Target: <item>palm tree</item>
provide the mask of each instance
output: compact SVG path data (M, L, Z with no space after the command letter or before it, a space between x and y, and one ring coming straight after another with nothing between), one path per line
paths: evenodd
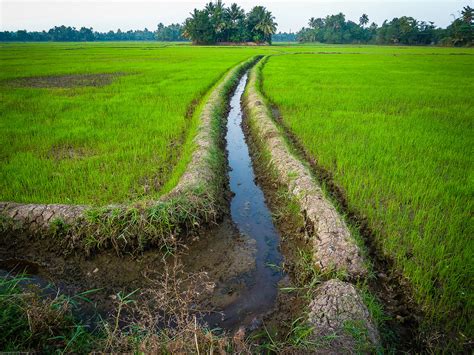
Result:
M251 36L252 40L258 43L265 42L271 43L271 37L276 31L276 27L277 25L274 21L274 16L262 6L256 6L247 14L247 29Z
M227 25L225 18L225 9L224 4L222 0L218 0L214 3L209 3L206 8L210 16L212 25L217 36L216 41L221 41L225 39L225 32Z
M206 10L199 10L195 9L193 13L190 13L191 17L186 20L183 27L183 36L193 41L193 43L202 44L206 44L215 42L215 37L214 33L208 14Z
M225 21L227 22L228 40L236 42L242 39L243 35L242 32L244 25L243 23L245 18L245 11L234 2L230 7L225 10Z
M261 31L263 35L265 40L270 44L271 44L271 38L274 33L276 33L277 25L278 24L274 22L275 18L270 11L265 10L257 25L255 27L256 30Z
M245 18L245 11L235 3L233 3L226 11L228 18L233 25L237 24L237 23Z
M367 14L364 14L360 17L359 22L362 27L363 27L369 23L369 18Z
M324 19L320 18L315 18L313 17L309 20L308 24L311 28L315 29L319 29L323 28L325 24Z
M210 2L206 4L204 9L210 14L212 15L215 9L215 6L213 2Z
M470 24L472 23L474 14L474 9L469 6L465 6L467 7L464 7L462 12L461 12L463 20L465 23Z
M232 4L229 9L225 7L222 0L207 3L203 10L199 10L195 9L185 21L182 31L184 36L190 39L197 44L207 44L231 40L238 42L246 41L265 42L271 43L272 36L276 31L277 25L274 16L262 6L256 6L246 15L243 9L236 4Z

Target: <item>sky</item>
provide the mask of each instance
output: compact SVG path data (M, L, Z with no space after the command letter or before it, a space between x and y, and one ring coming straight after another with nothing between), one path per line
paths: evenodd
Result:
M57 25L80 27L91 27L96 31L143 29L155 30L158 23L182 23L194 8L202 8L208 0L197 1L189 0L80 0L0 0L0 31L25 29L31 31L47 30ZM307 24L309 17L320 17L341 12L346 13L346 18L357 22L362 13L368 14L370 20L380 25L384 20L402 16L411 16L419 20L434 21L436 26L445 27L453 20L452 14L458 16L462 7L468 5L473 7L473 0L348 0L344 1L314 0L223 0L228 5L235 1L247 11L256 5L261 5L272 11L278 24L278 31L286 32L291 31L296 32Z

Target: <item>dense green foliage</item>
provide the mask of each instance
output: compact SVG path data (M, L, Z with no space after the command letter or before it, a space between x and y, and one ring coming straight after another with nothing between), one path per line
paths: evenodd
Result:
M119 29L116 32L110 31L104 33L95 31L91 28L81 27L79 30L74 27L66 26L56 26L48 31L36 32L29 32L25 30L21 30L14 32L5 31L0 33L0 41L9 42L45 42L49 41L62 42L80 42L103 41L150 41L154 40L163 41L183 41L187 40L182 35L182 26L178 24L173 24L166 26L160 23L155 32L150 31L146 28L143 30L129 30L124 32Z
M195 9L182 25L177 23L166 26L160 23L154 32L147 30L109 31L105 33L96 32L91 28L82 27L78 29L68 26L56 26L48 31L30 32L24 30L0 32L0 41L10 42L45 41L73 42L78 41L181 41L190 40L197 44L212 44L224 42L240 43L244 42L269 43L273 41L284 42L314 42L338 44L350 44L354 43L424 45L437 44L457 46L473 46L474 39L473 9L469 6L464 7L459 18L455 19L446 29L438 28L431 22L419 21L411 17L405 16L384 21L380 28L375 22L369 25L369 18L365 13L361 16L358 23L346 19L343 13L327 16L323 18L310 18L307 28L302 28L297 34L276 32L277 25L271 12L260 6L255 6L248 14L234 2L228 9L221 0L208 3L203 10Z
M343 191L349 208L367 221L383 251L393 258L397 267L413 286L416 297L427 312L427 327L442 329L462 343L472 336L473 291L472 287L474 255L472 213L473 207L473 125L474 109L472 93L474 89L473 55L453 56L442 50L418 48L416 57L412 53L394 49L391 56L384 55L386 51L367 51L363 54L289 55L271 57L263 71L263 88L270 101L278 105L285 123L322 168L330 172L335 182Z
M219 0L214 3L209 2L203 10L195 9L189 18L184 22L183 32L184 36L197 44L212 44L222 42L242 42L271 43L272 36L276 31L276 25L273 15L262 6L255 6L247 15L241 7L234 3L230 7L226 8L221 0Z
M101 44L67 44L3 45L0 50L2 69L0 74L1 114L0 128L2 132L0 139L0 200L22 202L99 204L130 201L145 196L155 196L168 191L176 184L192 152L192 141L198 120L195 115L191 117L193 108L225 71L252 55L253 49L238 50L180 47L164 47L159 44L150 43L145 46L132 44L119 47ZM100 75L87 86L81 86L81 81L94 80L81 74L116 73L111 82L101 83ZM38 76L43 79L41 83L18 79Z
M179 24L173 24L166 26L162 23L160 23L155 34L155 39L159 41L171 41L176 42L183 41L187 41L187 39L182 36L182 26Z
M295 33L279 32L272 36L272 42L296 42L297 38L296 34Z
M164 27L161 23L155 33L147 29L134 31L130 30L123 33L119 28L116 33L115 31L103 32L96 32L91 28L81 27L79 30L74 27L66 26L55 26L48 31L36 32L30 32L23 30L13 32L5 31L0 33L0 41L7 42L82 42L105 41L152 41L156 39L160 41L181 41L185 39L181 38L175 38L173 34L176 25L172 25Z
M422 45L437 44L460 46L470 46L474 44L474 34L473 9L466 5L462 11L460 18L454 20L452 24L445 29L437 28L433 22L429 22L419 21L411 17L405 16L388 21L386 20L380 27L373 23L368 27L369 19L365 13L359 18L359 24L346 19L344 14L340 13L336 15L327 16L326 18L311 18L309 21L309 27L301 29L296 36L300 42L342 43L365 43L388 44Z

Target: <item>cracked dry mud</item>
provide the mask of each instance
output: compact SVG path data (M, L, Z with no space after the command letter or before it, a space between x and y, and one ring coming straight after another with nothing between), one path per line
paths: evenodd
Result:
M359 340L375 349L380 343L380 338L369 312L357 290L352 284L334 279L325 282L317 288L315 295L310 305L309 321L314 325L313 335L318 339L322 339L326 338L326 342L323 347L327 352L330 349L339 349L336 351L352 351L358 347L357 341L347 328L352 327L359 328L362 334Z
M284 140L272 119L263 99L256 89L256 74L254 69L251 73L245 105L253 117L253 121L258 135L271 155L271 163L283 185L288 187L288 191L297 199L305 217L306 223L313 232L314 253L316 261L322 271L340 271L347 272L350 278L358 279L367 275L367 271L360 251L346 224L334 207L325 197L319 185L315 182L307 168L291 154Z
M365 278L368 272L361 253L345 222L332 204L325 196L319 184L315 181L307 167L293 155L272 117L263 97L258 90L258 65L251 72L244 103L251 127L250 132L268 153L269 167L273 169L280 184L287 189L291 197L297 201L313 244L312 252L317 265L323 273L333 271L347 273L347 279L353 281ZM381 344L378 332L358 290L351 283L333 279L325 282L317 288L309 308L308 322L314 327L313 336L320 345L320 352L325 353L353 352L358 350L369 351L376 349Z

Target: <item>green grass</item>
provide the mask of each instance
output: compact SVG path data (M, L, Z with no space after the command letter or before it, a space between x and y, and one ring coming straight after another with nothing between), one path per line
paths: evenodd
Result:
M228 70L255 53L256 49L222 49L175 46L167 47L159 43L55 44L5 44L0 47L2 66L0 73L0 128L2 132L0 140L0 201L44 203L66 203L99 205L136 200L145 197L156 197L171 190L176 184L193 152L192 139L196 133L199 115L189 116L190 110ZM116 77L110 85L98 87L43 88L19 87L10 80L24 77L117 72L127 74Z
M33 285L25 286L29 281L28 277L20 275L15 277L0 277L0 350L7 352L16 352L36 349L46 353L56 352L60 349L64 352L87 353L92 350L92 344L95 339L86 326L76 321L72 312L79 300L88 300L86 296L94 290L71 297L60 295L53 297L40 297L42 290Z
M187 117L190 110L226 71L240 62L256 54L310 51L315 52L355 52L384 54L403 53L418 54L424 49L409 47L396 48L371 46L283 45L268 47L195 47L184 44L167 44L154 42L126 43L58 43L0 44L0 130L0 201L11 201L27 203L60 203L100 205L132 201L143 198L156 197L170 191L175 186L189 161L193 150L192 141L197 129L198 115ZM40 76L105 73L118 73L127 74L116 77L110 85L99 87L46 88L19 87L11 83L12 79ZM442 53L467 53L467 49L428 49Z
M286 124L321 167L332 173L335 183L344 190L349 208L367 220L383 250L394 258L397 266L413 285L416 296L427 312L429 325L435 324L449 331L454 331L462 340L472 335L472 316L474 295L472 291L474 252L472 237L474 233L472 221L474 181L473 158L473 132L474 50L464 50L468 55L448 55L453 52L445 49L427 48L400 49L383 47L377 50L367 47L363 54L323 55L297 55L277 56L270 58L263 71L263 88L270 101L278 105ZM344 52L352 52L349 47L344 47Z

